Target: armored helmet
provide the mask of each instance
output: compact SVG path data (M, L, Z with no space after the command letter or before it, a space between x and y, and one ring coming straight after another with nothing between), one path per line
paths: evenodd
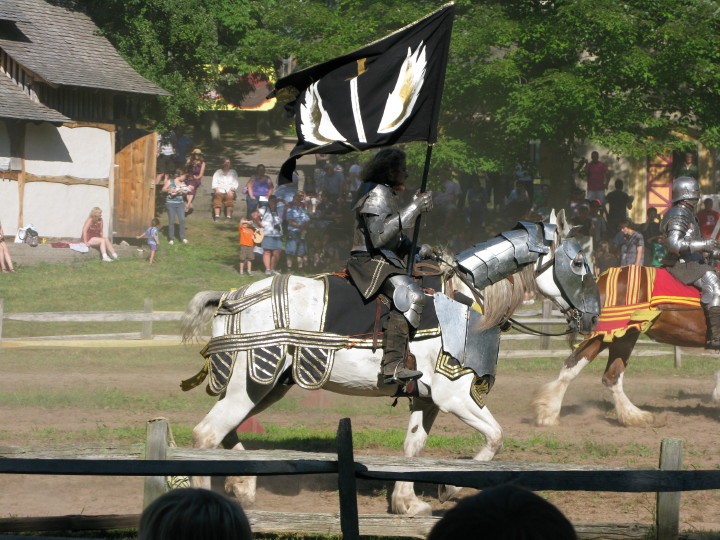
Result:
M692 177L684 176L674 180L672 187L672 203L675 203L679 201L690 201L694 204L700 199L700 189L698 181Z

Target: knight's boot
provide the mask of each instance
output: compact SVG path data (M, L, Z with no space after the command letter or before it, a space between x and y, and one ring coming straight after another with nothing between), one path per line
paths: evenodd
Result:
M409 337L409 323L402 314L392 309L385 324L384 331L385 335L384 348L384 352L382 360L382 368L383 382L386 384L399 384L403 385L422 376L422 372L408 368L405 363L407 348Z
M711 349L720 349L720 306L704 306L707 322L707 337L706 348Z

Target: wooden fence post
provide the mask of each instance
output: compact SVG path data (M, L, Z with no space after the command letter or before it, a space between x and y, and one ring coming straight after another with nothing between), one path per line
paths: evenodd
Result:
M681 492L658 492L657 497L656 518L657 540L677 540L679 532L679 520ZM678 439L664 438L661 443L659 470L679 470L682 466L682 461L683 441Z
M552 302L548 299L543 299L542 304L542 315L541 315L543 319L550 319L552 316ZM543 335L541 338L541 349L546 350L550 349L550 336ZM541 331L545 333L550 333L550 325L542 325Z
M142 326L141 335L141 339L146 340L152 340L152 334L153 322L151 318L150 320L143 321ZM152 314L153 310L153 304L152 299L144 299L144 312L147 313Z
M682 352L680 347L675 345L674 350L674 365L675 369L680 369L682 366Z
M359 521L357 503L357 495L352 436L351 422L349 418L342 418L339 423L337 434L338 484L340 509L340 524L343 540L356 540L360 539L359 530Z
M163 418L157 418L147 422L145 460L163 460L167 459L167 450L169 442L168 434L169 430L167 419ZM144 482L144 495L143 508L145 508L158 497L168 491L166 478L163 476L146 476Z

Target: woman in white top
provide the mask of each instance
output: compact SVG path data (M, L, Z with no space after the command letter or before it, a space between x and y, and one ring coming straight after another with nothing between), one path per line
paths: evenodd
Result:
M219 169L214 173L211 186L213 193L213 220L218 221L222 207L225 206L226 217L226 221L231 219L235 202L236 192L239 184L238 177L236 170L231 168L231 159L225 158L221 169Z

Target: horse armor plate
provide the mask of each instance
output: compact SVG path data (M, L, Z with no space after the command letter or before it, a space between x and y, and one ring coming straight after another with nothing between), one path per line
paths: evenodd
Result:
M320 389L329 377L333 365L335 350L325 348L303 347L297 347L293 357L293 377L295 381L301 388L310 389Z
M249 351L249 360L248 364L249 374L252 380L260 384L266 385L274 383L283 364L286 353L286 345L272 345L270 346L256 348Z

